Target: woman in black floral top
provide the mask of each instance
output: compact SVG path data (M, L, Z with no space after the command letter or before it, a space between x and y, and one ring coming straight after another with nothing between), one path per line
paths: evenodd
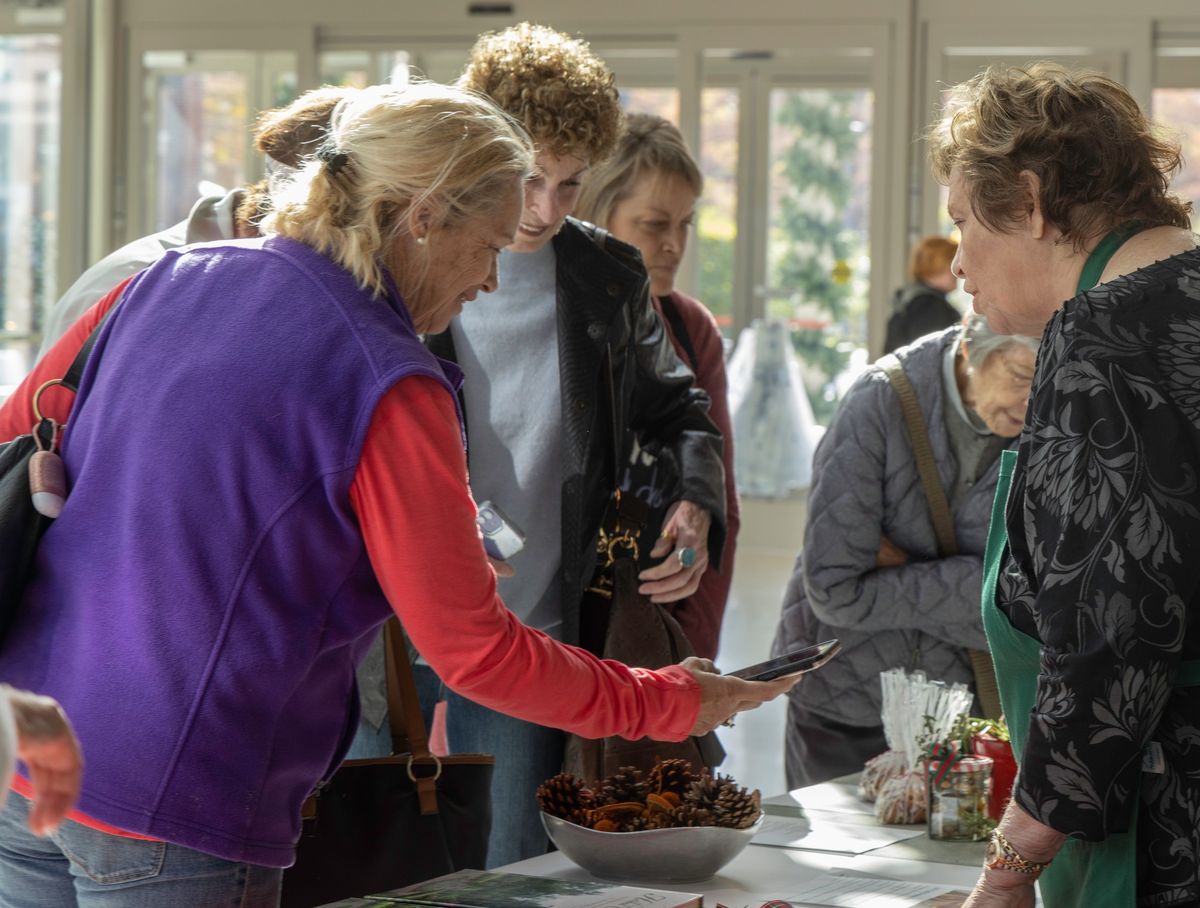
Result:
M1156 136L1126 89L1111 80L1040 63L1026 69L993 68L953 90L945 113L930 134L935 175L950 186L949 213L963 235L954 268L995 331L1044 335L1006 512L1009 549L1000 566L994 601L985 588L984 616L1021 769L1013 800L990 844L986 866L968 906L1031 906L1039 873L1045 905L1200 905L1200 692L1196 661L1200 652L1200 257L1189 227L1190 206L1166 192L1179 149Z

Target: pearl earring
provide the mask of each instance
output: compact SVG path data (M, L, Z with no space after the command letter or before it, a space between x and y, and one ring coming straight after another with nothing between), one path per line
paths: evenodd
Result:
M421 246L426 246L426 237L422 236L416 237L416 243Z

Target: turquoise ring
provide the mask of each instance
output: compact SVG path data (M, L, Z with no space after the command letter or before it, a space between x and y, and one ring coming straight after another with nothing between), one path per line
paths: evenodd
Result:
M696 563L696 553L693 547L685 547L678 550L676 555L681 566L685 568L690 568Z

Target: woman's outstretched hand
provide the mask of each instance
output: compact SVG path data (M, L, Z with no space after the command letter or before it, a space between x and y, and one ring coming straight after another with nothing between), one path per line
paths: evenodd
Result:
M719 725L729 722L738 712L755 708L785 693L801 680L802 676L798 674L767 681L747 681L736 677L719 674L711 660L696 657L689 657L679 664L692 674L700 687L701 705L695 724L690 733L694 735L704 735Z

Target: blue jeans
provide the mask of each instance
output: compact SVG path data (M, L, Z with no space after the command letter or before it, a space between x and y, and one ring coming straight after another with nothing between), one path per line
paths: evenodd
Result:
M546 853L549 843L541 824L535 791L543 781L561 770L565 738L561 731L518 720L481 706L449 690L428 666L414 664L413 669L422 709L428 730L434 706L440 698L447 701L447 737L450 753L485 753L495 755L496 762L492 786L492 820L487 863L489 869ZM360 758L385 756L390 753L390 736L387 723L378 731L361 720L350 754Z
M210 908L219 904L244 908L278 908L282 870L227 861L170 843L144 841L104 833L68 820L48 838L35 837L27 827L29 800L11 791L0 818L0 908L148 908L165 905L174 908Z

